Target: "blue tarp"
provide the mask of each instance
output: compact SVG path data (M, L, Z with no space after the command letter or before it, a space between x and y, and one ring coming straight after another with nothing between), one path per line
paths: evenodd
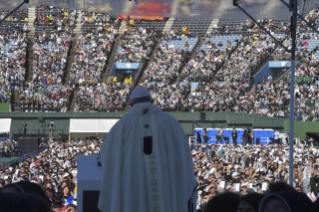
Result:
M267 144L271 142L269 138L273 138L274 136L274 130L270 129L264 129L266 130L260 129L253 129L254 135L254 143L256 143L256 139L259 138L260 138L260 144ZM215 129L211 128L207 128L208 136L209 138L208 143L210 143L215 144L217 140L216 137L217 134L219 129L217 128ZM224 138L222 143L226 143L225 141L225 137L229 137L229 143L232 144L232 139L231 132L232 134L232 129L224 129ZM244 129L236 129L238 137L237 138L237 144L241 144L243 143L242 136L243 138ZM194 129L195 143L197 142L196 137L197 139L197 132L199 132L201 136L202 140L202 142L204 142L203 135L203 129L201 128L196 128Z
M0 141L7 141L8 139L8 137L0 137Z

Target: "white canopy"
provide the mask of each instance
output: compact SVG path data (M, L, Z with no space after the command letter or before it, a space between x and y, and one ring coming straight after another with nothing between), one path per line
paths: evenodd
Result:
M70 133L108 133L115 124L119 119L70 119Z
M0 133L9 133L11 128L11 118L4 118L0 119Z

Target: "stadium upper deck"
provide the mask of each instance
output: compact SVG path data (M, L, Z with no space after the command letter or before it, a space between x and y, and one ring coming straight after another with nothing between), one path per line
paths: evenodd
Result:
M274 79L267 76L260 82L253 83L252 78L270 60L289 60L289 54L285 53L272 39L250 21L225 19L216 20L159 18L140 16L122 16L57 8L52 6L40 6L35 9L22 10L13 15L2 24L0 35L1 77L1 102L12 102L14 111L27 112L43 111L48 112L95 112L128 110L129 93L135 85L145 86L151 91L156 105L165 110L202 111L231 111L280 117L288 117L289 91L289 76L276 75ZM296 120L311 120L319 115L317 62L318 37L301 22L299 36L297 40L299 64L296 71L298 88L296 92ZM259 21L281 42L289 48L291 44L288 21L263 19ZM145 64L138 74L123 74L114 72L114 64ZM307 17L313 24L318 25L318 8L310 13ZM33 63L32 77L27 75L26 62ZM27 43L33 43L32 52L27 52ZM35 31L35 36L28 42L28 34ZM34 55L33 61L27 61L30 54ZM28 18L35 17L33 21Z

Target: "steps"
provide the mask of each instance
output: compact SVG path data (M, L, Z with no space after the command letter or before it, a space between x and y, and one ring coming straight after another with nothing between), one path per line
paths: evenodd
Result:
M16 90L12 93L12 100L11 111L15 111L13 112L19 111L18 101L19 99L19 92L20 91Z
M235 45L235 47L231 52L230 54L225 56L225 59L220 66L216 71L217 74L219 70L224 66L226 61L232 56L233 52L234 52L236 51L239 46L240 48L242 41L243 43L244 36L241 41L240 39L240 43L239 41L236 47ZM209 83L213 83L216 79L216 75L215 73L212 77L212 78Z
M164 33L170 32L169 31L172 27L173 23L175 19L176 18L169 18L164 27L163 32Z
M26 65L27 71L26 69L26 74L25 78L27 82L31 81L32 80L33 70L33 48L34 43L35 27L33 24L33 20L35 19L35 7L33 7L28 9L29 20L28 27L28 35L27 33L28 39L27 52Z
M76 26L74 29L74 34L75 34L72 38L72 43L71 43L69 55L67 63L66 72L64 80L64 84L68 84L68 83L70 79L71 68L74 61L74 57L76 52L76 46L79 36L81 29L81 17L80 19L82 12L80 11L78 11L78 14L76 22Z
M125 31L126 27L126 20L122 20L120 23L120 27L118 31L118 33L119 35L123 35Z
M108 58L106 66L106 69L103 74L101 83L105 83L107 82L107 78L110 76L112 68L113 68L114 60L118 50L118 47L120 43L120 39L118 38L116 39L115 40L114 45L113 45L111 50L111 54Z
M213 19L211 23L206 32L206 34L208 34L214 29L212 28L217 28L219 20L220 19Z
M75 107L75 104L78 98L78 96L79 88L77 87L75 87L73 91L73 92L70 105L69 108L68 112L69 110L69 112L73 112Z
M146 63L143 70L142 69L142 74L140 75L140 79L136 79L138 80L137 82L139 83L136 83L136 87L140 87L139 86L143 81L143 74L146 69L148 69L149 66L153 57L154 57L154 55L157 51L159 47L163 40L163 38L162 38L158 39L158 40L150 56L148 57L150 58Z

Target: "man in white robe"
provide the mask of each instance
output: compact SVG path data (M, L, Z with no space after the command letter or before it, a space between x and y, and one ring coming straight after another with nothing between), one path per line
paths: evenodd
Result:
M194 175L192 159L188 143L188 140L176 119L160 110L151 103L151 95L146 89L139 87L132 92L130 99L132 107L130 111L119 121L114 125L107 137L101 149L101 162L103 170L103 174L99 204L100 211L105 212L195 212L196 207L196 188L197 184Z

